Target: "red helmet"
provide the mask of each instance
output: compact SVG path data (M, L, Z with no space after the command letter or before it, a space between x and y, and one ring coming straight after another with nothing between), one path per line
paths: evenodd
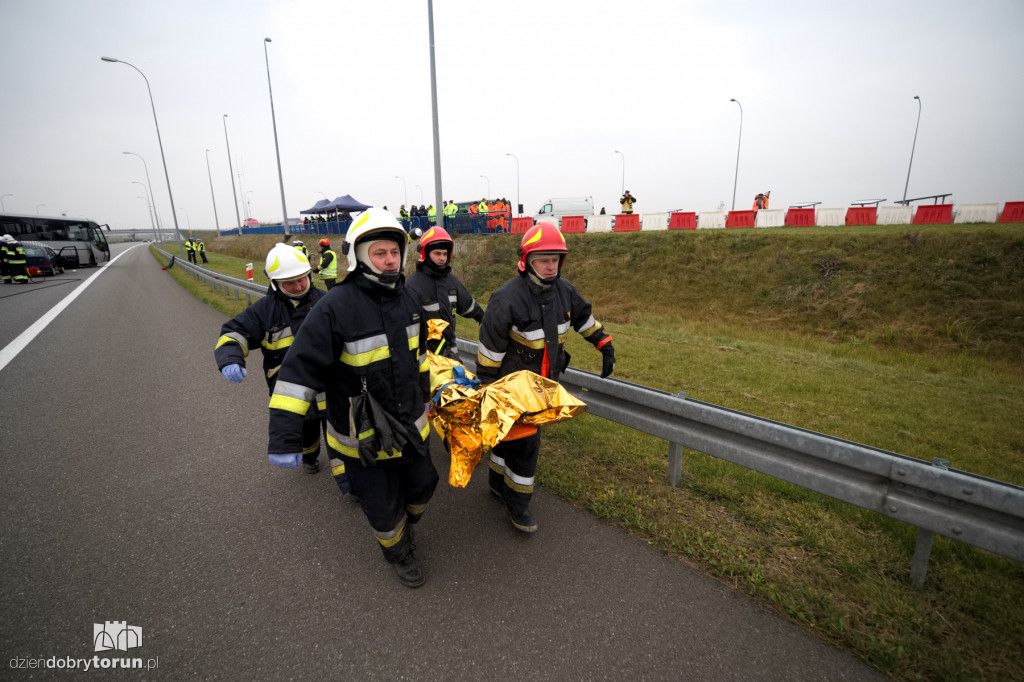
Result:
M323 247L330 247L330 243L328 239L324 238L319 241L319 245Z
M520 257L518 266L519 272L527 272L527 259L530 253L549 252L556 252L561 254L559 262L559 272L564 263L567 253L567 247L561 232L554 224L547 222L539 222L524 234L519 250Z
M432 227L425 232L419 239L419 255L418 262L424 262L428 252L437 248L445 248L448 253L448 259L450 263L453 250L453 242L447 231L439 227Z

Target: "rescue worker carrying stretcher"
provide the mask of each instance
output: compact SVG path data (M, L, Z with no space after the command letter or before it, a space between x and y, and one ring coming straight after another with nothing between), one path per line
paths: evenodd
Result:
M313 307L327 293L312 286L310 262L299 251L286 244L276 244L266 257L265 271L270 281L267 294L222 326L221 334L214 351L218 368L227 380L234 383L241 383L246 376L246 359L251 349L261 348L263 356L263 371L271 396L274 390L280 368L303 322ZM301 455L303 470L313 475L319 471L320 432L325 414L325 398L322 392L304 415L301 427ZM348 493L348 483L343 470L335 471L335 479L343 493Z
M572 284L561 278L561 269L567 254L567 246L561 233L552 223L540 222L524 234L519 250L518 276L502 285L491 297L480 328L476 376L486 384L519 370L528 370L556 381L569 364L570 358L563 345L570 326L601 352L603 357L601 377L608 377L614 368L615 360L612 338L592 316L590 302L584 299ZM510 521L515 528L525 533L535 533L539 526L529 510L540 446L540 435L536 428L516 426L508 436L491 449L489 479L490 491L504 502Z
M270 403L269 458L274 465L289 468L298 466L303 417L321 391L326 391L328 446L331 456L344 462L353 494L357 496L387 562L392 564L401 583L416 588L426 581L412 550L412 525L419 521L439 481L428 447L430 429L424 404L430 396L425 324L419 297L405 286L403 268L409 239L394 215L373 207L354 217L342 247L350 273L310 312L284 361Z
M453 248L453 241L447 231L439 227L429 229L419 240L419 255L415 272L408 278L407 287L416 292L421 301L425 320L436 319L443 320L449 324L442 333L442 339L428 341L430 351L459 361L456 339L455 314L481 322L484 314L483 310L452 271L450 264Z

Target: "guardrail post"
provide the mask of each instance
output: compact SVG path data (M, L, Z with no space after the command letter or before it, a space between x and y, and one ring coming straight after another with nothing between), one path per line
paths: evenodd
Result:
M935 533L934 532L919 528L910 574L911 582L918 587L923 587L925 580ZM949 460L934 458L932 465L944 470L949 470Z
M683 445L675 442L669 442L668 465L668 480L670 485L674 487L678 487L681 481L681 475L683 459Z

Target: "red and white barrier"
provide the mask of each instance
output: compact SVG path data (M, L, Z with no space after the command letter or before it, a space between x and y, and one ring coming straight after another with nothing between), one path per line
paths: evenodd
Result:
M718 229L726 227L726 213L723 211L709 211L707 212L700 212L697 217L697 225L698 229Z
M998 219L998 203L977 203L973 204L960 204L953 221L956 224L985 223L996 223Z
M668 213L645 213L642 217L641 230L646 231L668 230Z

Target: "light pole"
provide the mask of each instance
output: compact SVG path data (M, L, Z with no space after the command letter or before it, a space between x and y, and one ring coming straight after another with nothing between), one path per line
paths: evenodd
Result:
M191 234L192 230L190 220L190 216L187 210L183 207L176 210L185 212L187 221L188 228L190 236L191 238Z
M434 175L435 205L440 213L443 205L443 200L439 132L439 124L434 34L433 7L433 0L427 0L428 18L428 36L430 69L432 116Z
M141 198L147 202L147 213L150 219L151 225L151 230L155 230L155 226L153 222L152 213L150 209L150 205L148 195L142 196L137 196L137 198ZM140 182L135 184L141 184Z
M736 166L734 178L734 189L731 210L735 210L735 201L738 178L738 167L740 155L740 150L742 135L743 112L741 103L736 99L732 97L731 102L736 102L740 110L740 117L739 136L738 141Z
M271 40L268 36L264 41L265 55L268 78L268 88L270 95L270 100L276 153L280 187L283 218L282 224L285 236L287 236L288 230L288 221L284 190L283 179L276 126L276 118L274 110L267 45Z
M423 195L423 191L421 186L419 185L415 185L415 187L419 189L420 194L421 204L419 205L424 205Z
M146 185L138 181L132 181L132 184L138 184L143 187L145 195L146 193L147 205L147 209L149 213L151 222L151 227L155 232L156 230L155 224L153 220L152 207L153 209L147 190ZM159 234L158 230L157 232L158 236Z
M487 182L487 197L490 198L490 193L491 195L490 188L490 182L488 177L484 175L480 175L479 177L484 178Z
M403 189L404 205L408 207L407 192L407 187L406 182L404 178L400 176L393 176L397 179L400 179L403 184Z
M254 190L245 191L243 200L246 207L246 211L247 219L252 219L251 208L251 203L248 198L248 195L254 192Z
M36 210L38 216L40 207L42 207L46 205L47 204L38 204L40 205L36 205Z
M142 156L133 152L123 151L121 154L137 156L143 163L147 179L149 190L150 201L156 222L156 227L160 243L163 243L160 220L155 205L155 197L153 193L149 175L148 172L148 166Z
M614 153L619 154L622 158L622 186L620 190L620 195L624 195L624 188L625 166L625 159L624 154L620 151L615 150Z
M110 57L103 56L100 60L113 63L122 63L136 70L143 78L147 86L147 89L151 103L161 156L165 175L175 228L175 232L177 237L180 256L184 259L184 250L177 221L170 181L160 134L154 101L152 95L150 84L144 73L132 64L125 61Z
M210 169L209 154L210 150L206 148L205 153L208 170L208 175L210 184L213 207L215 219L215 225L219 235L220 230L219 227L219 219L217 214L214 190L213 191L212 174Z
M7 194L3 194L0 198L0 210L6 210L5 206L3 203L3 198L14 196L14 195L9 193Z
M908 171L903 198L904 203L906 202L907 188L908 190L911 169L918 131L920 121L922 105L920 97L915 95L913 99L918 100L919 109L915 131L910 159L910 163L908 166Z
M242 235L242 225L239 213L237 192L235 186L234 174L232 166L229 141L226 125L227 114L223 114L223 119L227 152L229 164L229 173L231 178L233 197L233 201L235 209L239 235Z
M520 186L519 159L515 155L510 153L506 153L506 156L510 156L515 160L516 164L517 190L517 211L520 216L522 215L521 209L520 196L519 190Z

